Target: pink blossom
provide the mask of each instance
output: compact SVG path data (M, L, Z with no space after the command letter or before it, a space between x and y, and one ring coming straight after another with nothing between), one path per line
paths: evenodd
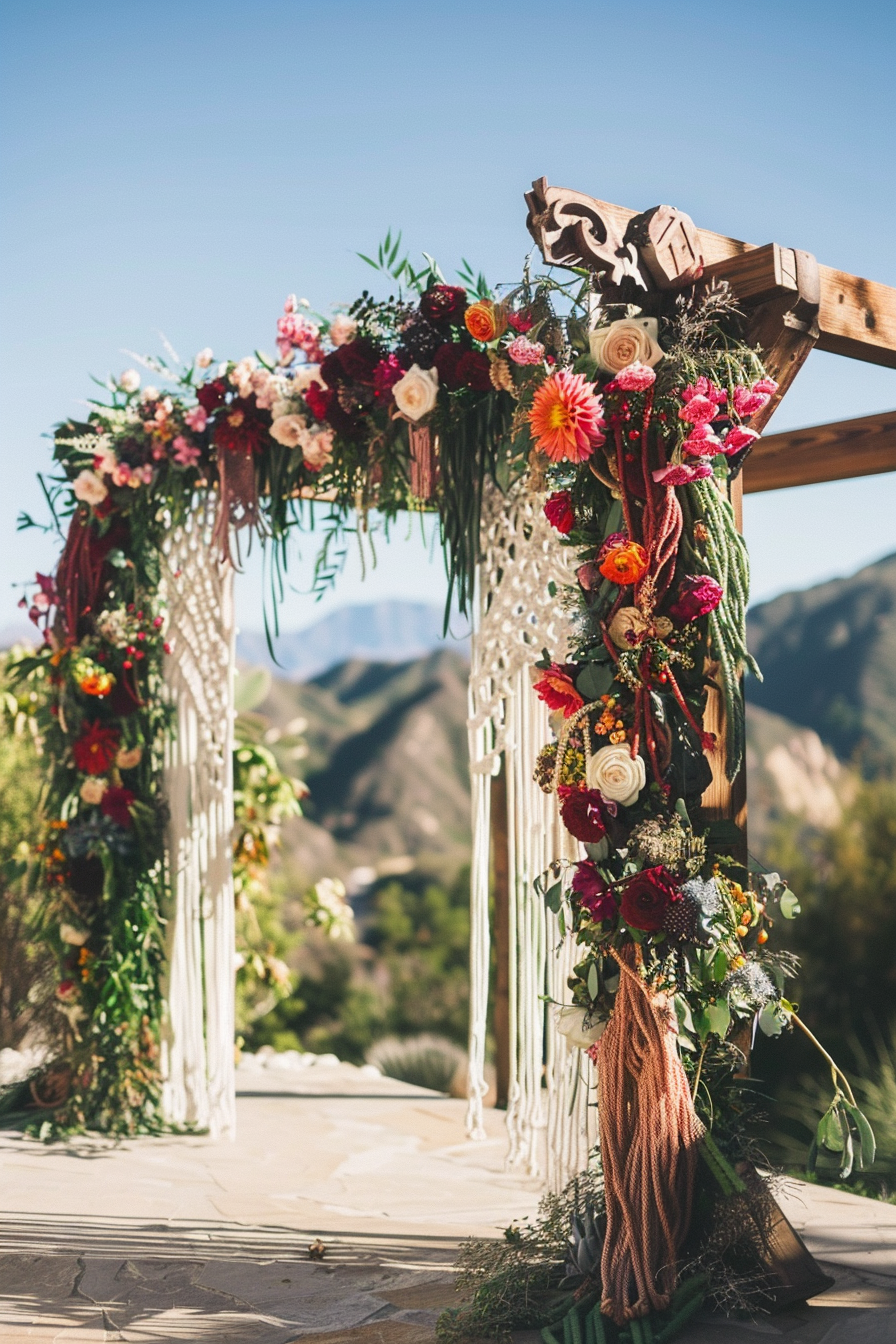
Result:
M333 445L333 432L327 429L314 434L307 446L303 444L303 462L308 469L316 472L321 470L332 459Z
M755 393L763 393L771 396L777 392L779 384L773 379L766 376L754 382L751 390Z
M654 471L652 475L655 482L670 487L689 484L712 475L712 468L705 460L694 463L668 466Z
M712 400L705 396L696 394L683 406L679 413L679 418L696 426L702 426L712 421L718 413L718 408Z
M721 446L721 451L728 456L751 445L760 437L757 432L743 426L732 426L726 434Z
M295 294L290 294L285 301L283 310L285 314L291 314L296 312L298 307L298 301Z
M733 398L735 411L740 418L744 419L748 418L766 406L770 398L768 394L758 393L739 385L734 389Z
M543 362L545 352L544 345L538 342L531 342L524 335L520 334L511 342L506 351L507 355L517 364L522 366L539 364Z
M691 456L710 456L721 450L721 441L706 422L695 424L682 446L684 453Z
M113 482L116 486L124 486L129 484L131 479L132 473L131 467L127 463L121 462L117 462L111 470L111 474Z
M172 445L174 449L173 460L179 465L186 467L195 466L200 457L200 449L193 444L183 436L179 435L174 440Z
M693 397L698 396L706 397L717 405L723 405L727 400L727 393L713 383L706 376L700 376L695 383L688 386L682 393L682 399L686 402L691 401Z
M185 414L184 418L186 425L199 434L204 431L206 427L208 418L207 413L201 405L197 405Z
M645 391L655 383L656 375L653 368L638 361L636 361L618 372L615 376L615 382L618 388L624 391L637 392Z

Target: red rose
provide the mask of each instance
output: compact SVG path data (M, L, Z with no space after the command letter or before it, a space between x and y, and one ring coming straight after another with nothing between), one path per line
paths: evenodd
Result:
M340 346L323 360L320 371L324 381L331 389L344 381L373 385L374 380L374 372L380 358L371 345L363 337Z
M666 910L672 901L680 899L680 892L673 878L663 866L643 870L629 879L622 891L621 906L622 919L633 928L646 932L655 932L663 927Z
M319 383L313 381L304 392L304 399L309 409L316 419L322 422L327 420L330 407L333 400L333 392L326 389Z
M570 492L565 490L553 493L546 501L543 507L545 515L552 526L563 535L567 535L572 529L576 521L571 502Z
M465 288L440 284L434 286L423 294L420 301L420 311L428 320L436 323L462 317L466 307L467 297Z
M440 383L450 390L456 390L461 386L463 381L458 372L458 367L462 358L467 352L463 346L457 343L446 343L438 348L433 357L433 362L438 371Z
M211 414L224 402L227 390L227 384L224 380L219 378L201 385L196 392L197 400L207 414Z
M668 612L671 619L682 624L690 622L710 613L719 605L724 594L722 588L715 579L707 575L687 575L681 581L678 598Z
M468 350L463 353L457 364L457 376L461 384L467 386L476 391L489 391L492 386L489 372L490 364L488 356L479 351Z
M109 787L104 793L100 803L101 811L117 824L125 828L130 828L132 824L132 818L130 808L136 799L136 795L128 789L123 787Z
M584 861L577 864L572 883L572 889L576 894L583 909L587 910L596 922L616 915L616 904L609 886L601 875L595 864L589 861Z
M603 818L604 802L599 791L560 785L558 789L558 795L561 801L560 812L563 824L573 837L585 843L598 843L606 833L606 826Z
M92 775L104 775L112 765L120 743L120 736L117 730L95 722L84 724L80 738L73 745L72 749L75 762L79 770Z

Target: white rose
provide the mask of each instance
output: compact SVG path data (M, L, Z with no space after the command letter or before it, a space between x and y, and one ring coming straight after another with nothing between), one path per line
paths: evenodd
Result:
M63 942L73 946L82 946L88 941L89 933L85 930L76 928L67 924L60 925L60 936Z
M607 801L618 803L623 806L630 806L635 802L646 783L646 772L644 760L639 754L633 758L627 744L605 746L592 756L587 770L587 781L589 788L597 789Z
M425 370L414 364L393 387L392 392L399 411L409 419L415 422L432 411L436 403L438 384L438 372L436 368Z
M300 393L307 389L312 383L319 380L320 366L316 364L305 363L297 366L291 385L293 390Z
M214 358L212 348L206 347L196 355L195 363L198 368L207 369L211 364Z
M555 1006L554 1010L555 1022L558 1032L565 1037L572 1046L585 1050L595 1043L603 1033L607 1024L607 1019L595 1021L588 1011L577 1005L570 1006Z
M289 448L296 448L301 444L303 433L307 428L305 419L301 416L293 414L284 414L274 419L270 430L271 436L280 444Z
M354 338L357 328L357 323L352 319L344 315L339 315L333 319L329 326L328 335L331 342L334 346L340 346L349 342Z
M119 387L128 394L135 392L139 388L141 380L140 374L135 369L128 369L121 374L119 380Z
M665 355L657 343L658 333L658 319L645 317L620 319L591 332L589 339L591 355L598 365L607 372L615 374L637 361L653 368Z
M96 805L100 803L108 787L108 780L92 776L84 780L79 791L81 799L89 805Z
M73 483L73 490L76 498L80 501L95 506L102 502L108 495L108 491L100 476L93 471L85 469L81 471Z

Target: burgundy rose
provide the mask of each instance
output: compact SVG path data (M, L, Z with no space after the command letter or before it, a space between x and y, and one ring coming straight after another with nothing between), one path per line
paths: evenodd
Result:
M435 323L462 317L467 301L466 289L460 287L441 284L434 286L423 294L420 303L420 310L427 319Z
M223 404L227 391L227 384L224 379L219 378L201 385L196 391L197 400L207 414L210 414Z
M136 795L130 790L126 788L113 786L106 789L100 803L100 807L102 812L121 827L130 828L132 824L132 817L129 809L136 799Z
M715 579L707 575L686 575L680 582L678 599L669 610L669 615L673 621L683 624L693 621L712 612L719 604L724 594L722 588Z
M572 883L572 889L578 897L581 906L590 913L595 921L614 917L616 913L616 904L609 886L600 873L595 864L590 861L584 861L577 864Z
M680 899L680 892L673 878L663 866L643 870L630 878L623 888L621 902L621 917L633 928L646 932L655 932L663 927L666 910L673 901Z
M379 356L367 340L360 338L340 346L325 358L320 368L321 376L328 386L335 387L341 382L356 382L372 386L374 379L374 370L380 361Z
M604 838L606 827L604 819L604 802L599 791L585 788L576 788L561 785L558 789L558 795L561 801L560 812L563 824L573 837L585 843L597 843Z
M440 383L450 390L456 390L462 385L463 381L458 372L458 367L462 358L467 352L462 345L455 343L446 343L439 347L433 358L433 362L438 371Z
M571 531L576 521L574 512L572 508L570 492L565 490L553 493L546 501L543 507L544 513L550 524L561 534L566 535Z
M468 350L463 353L457 364L457 376L461 384L467 386L476 391L489 391L492 386L489 372L490 364L488 357L481 351Z

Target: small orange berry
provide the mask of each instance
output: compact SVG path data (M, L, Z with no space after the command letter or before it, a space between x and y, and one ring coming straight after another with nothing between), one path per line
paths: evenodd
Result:
M757 942L761 945L765 944L768 940L769 936L768 932L764 929L760 929L757 935Z

